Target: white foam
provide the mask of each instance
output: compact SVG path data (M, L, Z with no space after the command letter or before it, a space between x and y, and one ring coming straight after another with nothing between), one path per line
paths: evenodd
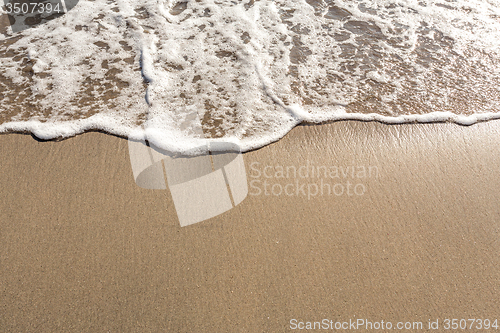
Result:
M458 2L439 0L413 0L309 1L303 0L219 1L123 0L112 3L104 0L82 1L65 16L18 34L21 38L8 47L20 54L26 54L34 64L32 80L22 74L21 62L6 58L0 66L0 73L17 85L28 84L34 97L30 101L40 113L21 112L0 126L0 132L29 131L44 139L70 136L94 129L136 139L147 137L159 147L178 152L190 150L202 141L193 128L201 120L206 133L238 144L245 150L255 149L279 139L301 122L320 122L346 119L392 123L450 121L466 125L481 121L500 118L497 112L500 94L495 83L499 81L500 2L491 0L465 0ZM115 70L114 79L127 83L104 91L98 89L107 82L110 68ZM0 112L11 113L17 105L11 100L3 100ZM470 105L459 101L460 91L469 93ZM82 93L90 90L90 100L82 100ZM407 109L405 105L413 103L418 110Z

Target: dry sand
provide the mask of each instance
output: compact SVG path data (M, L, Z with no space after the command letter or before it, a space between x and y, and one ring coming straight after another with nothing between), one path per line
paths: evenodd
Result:
M306 164L344 167L353 166L378 167L378 175L352 181L364 184L365 195L319 196L309 199L303 196L250 196L237 207L217 217L189 227L180 228L169 191L145 191L134 184L126 140L99 133L90 133L59 142L38 142L28 135L12 134L0 136L0 332L291 332L290 320L317 321L324 319L343 322L363 318L373 321L410 322L438 320L442 331L445 318L467 319L471 318L500 319L500 207L500 121L494 121L465 127L444 123L389 126L380 123L338 122L320 126L299 126L278 143L244 155L250 182L256 174L250 166L281 165L299 167ZM289 180L270 179L284 186Z

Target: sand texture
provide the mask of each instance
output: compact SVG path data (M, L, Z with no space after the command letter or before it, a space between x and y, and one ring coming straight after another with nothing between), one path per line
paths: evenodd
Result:
M264 174L257 178L256 166L302 166L377 167L376 175L351 178L353 183L363 185L364 195L319 195L309 198L303 195L250 195L237 207L215 218L184 228L179 225L169 190L149 191L137 187L132 176L126 140L99 133L89 133L58 142L38 142L28 135L16 134L0 135L0 332L291 332L290 320L307 321L347 321L362 318L374 321L406 322L440 320L441 329L445 318L467 318L500 319L500 208L500 122L492 121L465 127L447 123L429 124L386 125L373 122L339 122L318 126L299 126L279 142L244 155L249 181L265 181ZM267 179L283 187L294 181L321 181L316 179ZM336 178L335 182L346 182L350 178Z

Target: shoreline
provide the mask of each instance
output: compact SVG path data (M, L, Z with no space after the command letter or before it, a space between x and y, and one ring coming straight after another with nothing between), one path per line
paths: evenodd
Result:
M243 145L242 152L246 153L259 150L280 141L296 128L303 126L322 126L345 122L375 123L390 126L394 125L433 124L451 124L468 127L487 122L494 122L500 120L500 113L495 112L487 113L481 113L470 115L460 115L448 112L433 112L426 114L421 114L403 115L395 117L389 117L378 114L366 114L356 113L350 114L346 118L344 113L335 118L317 122L311 121L304 118L291 127L280 132L273 137L261 140L254 143L247 143L243 138ZM51 128L50 122L30 121L11 122L0 124L0 135L5 134L22 134L31 135L42 141L60 141L73 138L88 133L100 133L121 138L127 140L127 136L118 132L127 132L124 127L115 132L100 128L92 121L82 129L74 133L74 128L77 124L89 119L61 122L62 134L47 134L48 130L46 124ZM170 143L165 146L158 146L161 148L180 153L191 150L193 148L191 143L187 142L181 147L176 147ZM133 130L133 134L128 137L133 140L142 140L144 135L144 130L140 135L138 130ZM239 141L229 137L228 142L234 142ZM157 144L158 142L153 134L152 138ZM221 138L214 138L213 140L217 141Z

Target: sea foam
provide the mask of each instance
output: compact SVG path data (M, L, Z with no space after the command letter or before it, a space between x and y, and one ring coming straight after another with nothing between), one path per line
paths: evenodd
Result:
M500 117L499 102L500 2L491 0L446 1L382 0L344 1L280 0L215 1L119 0L115 2L81 0L76 7L65 15L47 23L19 33L8 32L0 38L1 63L0 68L0 131L29 131L44 139L70 136L90 130L100 130L135 139L147 138L161 148L179 152L187 151L201 143L202 137L237 143L244 151L260 147L279 139L301 122L315 123L349 119L390 123L451 121L465 125ZM196 130L201 124L204 135Z

